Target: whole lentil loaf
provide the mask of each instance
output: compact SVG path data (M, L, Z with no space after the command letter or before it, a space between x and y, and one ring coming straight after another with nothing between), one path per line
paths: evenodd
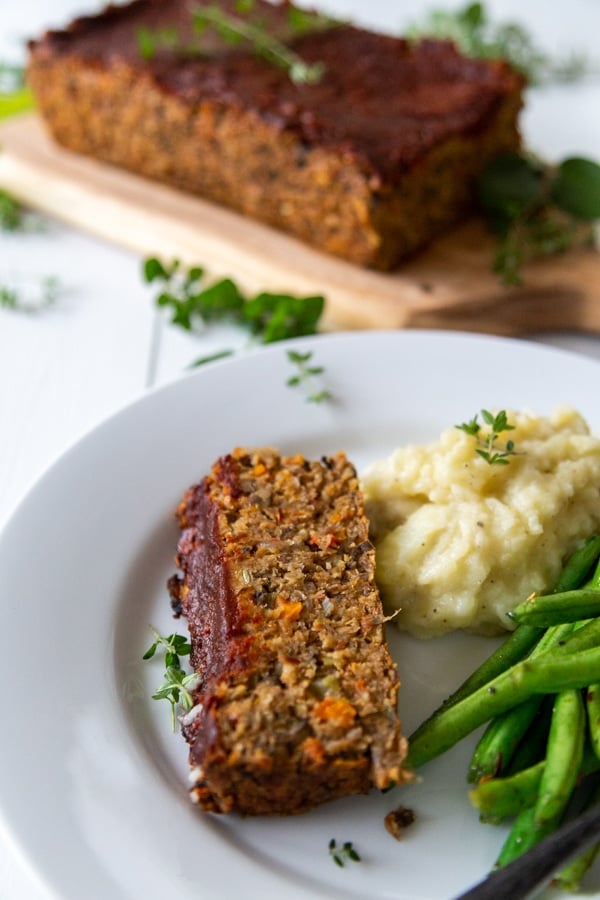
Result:
M517 117L522 101L522 79L500 61L465 59L449 42L423 41L418 44L344 24L300 34L289 28L290 4L256 0L252 13L270 31L281 36L306 63L322 63L325 73L317 84L294 84L285 72L257 56L246 42L232 48L207 28L200 36L194 30L189 0L136 0L128 5L108 7L101 15L77 19L64 31L51 31L30 44L28 78L39 108L56 140L72 149L215 201L290 233L324 251L368 267L390 269L465 215L471 207L474 181L493 155L518 147ZM176 47L158 46L151 59L143 59L138 44L141 30L152 35L175 29ZM220 0L224 11L235 12L235 0Z
M209 476L186 492L177 512L182 531L176 560L183 573L169 582L173 609L187 618L192 643L191 664L200 676L193 707L183 720L183 732L189 744L193 800L206 810L254 815L299 813L339 796L363 793L411 778L402 765L407 750L397 713L398 674L384 640L382 607L374 581L374 555L356 473L343 453L313 463L302 456L282 457L273 449L238 449L216 461Z

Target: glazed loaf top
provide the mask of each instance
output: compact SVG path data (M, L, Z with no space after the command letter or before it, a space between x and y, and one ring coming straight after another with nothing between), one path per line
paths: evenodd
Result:
M306 63L323 63L325 76L316 84L294 84L285 72L256 55L247 43L232 47L221 40L211 28L195 34L189 0L135 0L127 6L109 6L99 15L77 19L64 31L50 31L37 41L30 41L30 52L38 61L70 56L74 65L110 67L124 62L150 78L163 90L192 105L207 101L253 110L279 130L293 131L305 145L330 148L360 162L375 180L374 186L394 183L435 148L454 137L475 136L489 124L508 95L521 91L522 79L503 62L464 59L450 43L426 40L416 43L343 24L295 36L288 24L289 3L275 4L257 0L252 15L259 15L266 28L284 38ZM139 47L140 28L155 34L166 28L177 30L177 48L158 48L150 60L142 57ZM234 12L234 0L221 0L222 9Z

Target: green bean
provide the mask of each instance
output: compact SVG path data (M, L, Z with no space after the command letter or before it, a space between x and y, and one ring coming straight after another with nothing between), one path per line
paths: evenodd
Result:
M417 768L449 749L479 726L535 694L557 693L563 690L580 689L600 679L600 646L573 654L567 654L556 651L547 651L539 656L521 661L463 700L443 711L429 722L429 727L420 729L420 734L409 742L408 765L413 768Z
M510 761L505 772L506 776L515 774L535 764L545 757L546 748L551 716L551 707L548 702L549 698L542 698L542 706L525 736L518 746Z
M581 588L581 589L545 595L535 595L515 607L508 613L509 617L520 624L527 624L540 627L546 627L569 622L576 622L600 615L600 590Z
M541 760L536 764L513 775L500 778L494 778L482 781L469 791L469 797L472 804L480 813L481 820L490 823L498 823L504 819L516 816L524 809L534 806L537 799L539 787L545 764L545 760Z
M536 715L543 700L541 696L533 696L524 702L493 719L489 724L477 744L470 761L467 779L470 783L477 783L480 779L498 775L505 770L517 747L524 736Z
M411 741L419 740L423 730L427 732L431 724L440 714L469 696L525 657L540 640L555 643L554 638L536 627L527 625L519 625L495 651L451 694L431 716L420 725L410 738ZM563 567L555 586L555 591L565 591L574 589L582 584L591 567L600 556L600 536L595 536L586 540L584 544L573 552Z
M575 859L555 876L552 882L553 886L566 891L574 893L579 891L581 881L583 877L592 865L600 849L600 843L596 843Z
M539 794L539 788L545 765L545 758L516 773L502 777L483 780L469 791L469 797L473 806L480 812L481 821L495 824L505 819L519 815L522 810L535 805ZM590 748L586 746L576 779L578 783L591 774L600 770L600 760Z
M534 697L495 718L490 722L475 748L468 771L468 781L472 783L482 778L500 774L509 762L542 703L542 697ZM533 659L543 653L561 644L574 629L574 624L568 623L548 628L529 654L529 659Z
M495 863L495 868L501 868L524 853L554 831L554 826L544 825L537 825L534 820L534 807L528 807L521 812L514 823Z
M583 545L573 552L565 564L554 587L554 592L561 592L574 589L582 585L591 568L597 561L600 556L600 536L592 536L585 541Z
M560 692L555 698L548 742L546 760L535 808L535 821L537 825L558 824L576 784L583 756L585 732L585 711L580 690L570 689Z
M588 686L586 693L586 704L588 723L588 729L590 741L596 755L600 758L600 681Z
M540 629L528 626L519 626L471 675L457 690L452 693L430 717L422 723L412 735L410 740L416 740L422 731L428 729L432 721L444 711L460 702L524 657L536 643L544 632Z
M585 587L596 589L600 588L600 560L599 560L592 575L588 581L586 582Z
M553 880L553 885L563 890L574 892L579 891L581 880L593 863L600 849L600 843L596 843L573 860L558 873ZM585 810L591 808L600 802L600 785L597 785L585 806Z
M582 622L574 623L573 625L555 626L558 629L570 629L570 633L565 633L561 638L551 649L554 657L569 655L573 655L585 650L591 649L600 646L600 618Z
M584 736L583 721L584 711L580 691L568 689L559 693L555 700L549 737L547 757L542 769L537 798L533 807L526 808L519 814L503 847L497 862L498 867L506 865L554 831L562 820L566 807L578 778L583 757Z

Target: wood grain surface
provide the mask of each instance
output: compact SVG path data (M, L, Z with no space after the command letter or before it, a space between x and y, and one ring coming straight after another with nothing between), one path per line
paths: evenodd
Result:
M470 330L508 335L559 329L600 332L600 256L595 249L578 250L527 265L521 287L503 287L491 269L493 243L480 221L471 221L456 229L394 273L386 274L365 270L323 254L286 235L203 200L62 149L52 142L35 113L8 120L0 129L0 185L31 206L96 235L144 255L154 254L205 266L213 276L234 276L247 290L282 290L298 293L323 293L327 300L324 328L335 329L419 327Z

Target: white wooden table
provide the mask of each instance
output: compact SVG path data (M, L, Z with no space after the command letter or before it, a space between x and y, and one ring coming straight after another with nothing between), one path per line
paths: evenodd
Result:
M151 304L152 291L142 283L140 258L50 220L42 233L0 235L0 283L36 284L43 275L57 275L61 285L59 298L51 308L36 315L0 310L0 527L29 487L58 455L99 421L155 385L178 376L193 358L223 347L224 337L190 338L162 320ZM600 158L600 82L600 78L575 85L532 90L523 119L524 134L528 145L549 160L576 153ZM563 53L576 47L600 58L597 37L600 32L600 6L596 0L572 0L568 5L548 0L490 0L487 6L496 18L517 18L528 26L546 48ZM21 39L69 20L73 15L98 9L98 0L55 0L23 0L3 4L0 59L22 59ZM320 7L400 31L403 25L434 5L426 0L370 0L331 0ZM30 868L12 850L8 836L0 830L0 898L7 900L43 900L49 896ZM533 337L600 358L600 337L558 334ZM10 723L3 723L3 740L10 740Z

